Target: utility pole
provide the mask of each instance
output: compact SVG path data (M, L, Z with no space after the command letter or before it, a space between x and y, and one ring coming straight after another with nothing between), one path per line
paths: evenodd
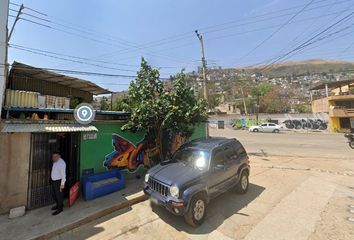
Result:
M9 0L3 0L1 1L0 2L0 115L1 115L3 103L6 84L7 78L7 51L8 45L7 47L8 39L8 28L7 28L9 9Z
M257 96L256 109L257 113L256 111L256 123L258 126L259 122L259 116L260 102L260 98L261 92L260 94L259 89L257 89ZM256 87L258 87L259 83L259 76L256 76Z
M24 6L22 3L19 9L15 20L11 29L7 40L7 44L8 44L10 40L14 29L17 22L20 18L20 14L21 15L24 8Z
M208 97L207 84L206 67L205 55L204 48L204 44L202 35L199 34L197 30L195 30L195 32L199 40L201 45L202 55L202 65L203 83L203 91L205 100L208 102Z
M0 115L1 113L1 108L3 103L4 97L4 92L6 87L6 83L8 80L9 67L8 58L8 52L9 42L13 33L14 29L16 24L20 18L20 14L21 15L24 8L24 6L22 3L18 11L14 22L10 31L9 35L8 36L7 21L8 23L7 18L6 21L5 27L6 29L6 33L5 40L6 38L5 45L5 52L4 71L4 81L2 84L0 79L0 82L0 106ZM8 1L7 3L7 9L9 9ZM7 14L6 18L9 16Z
M244 95L243 89L241 86L241 91L243 102L245 114L245 115L249 114L247 112L247 109Z
M259 122L259 108L260 106L259 105L260 101L260 97L259 93L257 93L257 97L256 110L256 123L258 126Z

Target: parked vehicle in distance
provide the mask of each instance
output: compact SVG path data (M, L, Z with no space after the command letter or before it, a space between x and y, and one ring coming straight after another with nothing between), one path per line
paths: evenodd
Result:
M350 146L353 150L354 148L354 133L348 133L344 135L348 140L349 148Z
M281 126L274 123L263 123L263 124L256 126L251 126L249 129L250 132L264 132L279 133L281 129Z
M144 187L144 193L150 197L152 207L159 205L162 206L175 215L184 216L187 223L194 227L200 225L206 217L207 205L211 199L228 190L234 188L236 192L243 194L247 192L249 184L249 176L250 172L249 159L245 150L241 143L237 139L217 138L208 138L206 139L192 141L180 147L170 160L165 161L149 170L145 176Z

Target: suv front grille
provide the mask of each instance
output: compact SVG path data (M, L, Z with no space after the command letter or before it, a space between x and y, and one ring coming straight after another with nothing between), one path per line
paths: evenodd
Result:
M156 192L157 192L162 195L167 197L169 193L169 186L163 184L150 177L148 181L149 188Z

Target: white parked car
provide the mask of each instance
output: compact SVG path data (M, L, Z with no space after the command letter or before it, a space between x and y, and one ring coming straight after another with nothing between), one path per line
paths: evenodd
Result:
M249 129L250 132L266 132L279 133L281 128L282 127L278 125L273 123L265 123L258 126L251 126Z

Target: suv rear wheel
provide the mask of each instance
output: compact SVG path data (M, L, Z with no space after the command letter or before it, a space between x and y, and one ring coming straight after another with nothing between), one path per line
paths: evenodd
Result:
M240 194L245 194L248 190L249 182L249 178L248 173L247 171L243 171L240 178L238 183L237 184L236 188L236 192Z
M205 218L206 212L206 199L203 194L198 194L192 198L189 208L187 212L184 216L186 222L193 227L197 227L197 226L201 225Z

